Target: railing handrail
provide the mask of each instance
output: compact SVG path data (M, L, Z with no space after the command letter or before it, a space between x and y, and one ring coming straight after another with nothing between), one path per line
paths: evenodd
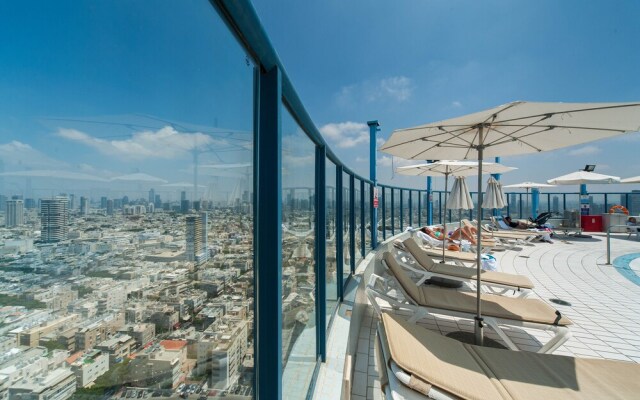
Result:
M626 228L629 226L625 225L610 225L608 229L607 230L607 261L606 265L611 265L611 257L610 238L611 228L618 228L622 227Z

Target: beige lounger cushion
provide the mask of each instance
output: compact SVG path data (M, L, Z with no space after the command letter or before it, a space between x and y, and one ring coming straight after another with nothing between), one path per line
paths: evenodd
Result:
M476 254L472 253L457 251L445 250L445 257L448 259L453 259L465 262L475 263L477 258ZM431 249L423 248L423 251L427 254L433 257L442 257L442 249Z
M435 263L431 257L413 240L409 238L403 242L404 246L411 254L421 267L430 272L462 278L475 280L477 276L477 269L439 263ZM517 287L530 289L535 286L527 276L490 271L482 271L481 276L481 281L489 283L495 283Z
M476 294L438 287L431 285L418 286L404 271L391 254L387 252L384 257L386 263L407 294L420 306L435 308L472 314L476 312ZM483 294L481 300L482 315L513 320L547 324L554 324L557 317L555 310L543 301L536 299L511 298L497 295ZM570 325L571 321L563 316L557 323L562 326Z
M492 383L472 354L465 350L463 343L448 338L429 331L416 325L409 324L396 317L383 312L382 320L391 359L401 368L408 373L442 390L465 399L472 399L476 400L509 398L500 395L501 389Z
M514 351L480 347L461 343L416 325L410 324L399 318L386 313L381 316L391 358L398 366L411 375L442 390L465 399L504 399L527 400L554 399L638 399L640 392L640 364L594 359L582 359L565 356Z

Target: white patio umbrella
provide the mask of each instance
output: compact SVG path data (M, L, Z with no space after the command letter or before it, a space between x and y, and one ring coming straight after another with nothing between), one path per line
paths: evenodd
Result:
M539 183L527 181L528 182L524 182L510 185L505 185L504 188L525 188L526 190L526 207L528 210L529 206L529 191L530 189L548 187L555 187L555 185L552 185L543 183ZM532 215L532 217L536 217L534 216Z
M491 209L500 209L504 208L507 204L504 194L502 191L502 187L498 181L492 176L488 179L487 184L486 193L482 204L482 208Z
M487 110L447 120L395 131L379 150L407 159L470 159L475 158L479 159L478 187L482 187L482 161L485 156L490 157L531 153L554 150L560 148L589 142L640 130L640 103L540 103L514 102ZM480 245L477 254L477 291L476 342L482 345L481 291L480 267L481 263ZM482 204L482 192L479 190L478 203ZM481 242L481 230L478 228L478 242Z
M621 179L620 183L640 183L640 176L634 176L636 177L624 178L626 179Z
M558 185L569 185L592 184L603 184L620 183L620 179L619 177L600 174L594 172L584 171L577 171L572 173L548 180L548 183ZM581 219L581 214L578 215L578 223L580 232L577 236L587 236L582 234Z
M445 223L443 223L445 235L447 231L446 226L446 213L447 209L468 210L474 208L473 201L469 192L465 177L461 176L456 176L453 185L451 189L451 193L445 203ZM443 261L445 261L445 244L443 241ZM462 237L460 239L462 242Z
M448 183L449 176L469 176L476 175L478 171L478 165L477 161L441 160L434 162L400 167L396 168L396 172L400 174L414 176L445 176L445 207L444 212L445 218L443 222L444 231L446 232L446 220L447 210L449 202L447 197ZM505 166L499 163L483 162L482 166L485 171L494 174L502 174L518 168ZM445 261L445 251L443 242L443 261ZM461 207L457 209L469 209L473 208L473 204L468 208ZM464 186L467 187L465 180ZM456 187L455 182L453 188Z

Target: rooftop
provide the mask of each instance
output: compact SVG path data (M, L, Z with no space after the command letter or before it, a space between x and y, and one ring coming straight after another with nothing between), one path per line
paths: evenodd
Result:
M525 246L519 251L510 250L493 253L497 260L501 271L528 276L535 285L533 297L543 300L574 322L571 328L572 337L552 354L615 360L640 363L640 305L637 301L640 295L640 242L623 234L613 234L611 240L611 265L607 265L606 234L594 233L591 239L581 239L560 235L554 238L554 244L540 243L530 246ZM363 316L359 330L351 330L351 335L357 334L357 348L355 355L352 390L353 400L385 398L382 394L373 349L378 317L374 310L368 303L363 305ZM473 332L473 320L437 315L428 317L418 322L422 326L444 335L457 331ZM551 337L550 333L524 328L510 328L505 333L524 351L538 351ZM339 391L342 383L322 379L323 375L331 376L331 371L324 371L318 380L317 389L328 393L331 387ZM360 280L379 262L379 254L372 254L360 265ZM490 328L485 328L485 337L504 343ZM408 318L407 312L384 307L386 311L398 314ZM339 336L345 332L331 332L329 340L338 349L341 345L332 340L334 334ZM567 306L551 302L550 299L560 299L572 304ZM378 253L392 247L387 245L381 247ZM343 329L345 325L335 324ZM352 319L351 324L358 323Z

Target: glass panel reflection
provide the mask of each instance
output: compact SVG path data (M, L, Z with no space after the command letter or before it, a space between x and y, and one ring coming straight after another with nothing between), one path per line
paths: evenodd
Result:
M166 397L227 393L252 394L253 262L252 212L253 66L208 2L177 3L165 1L153 3L84 2L40 3L35 14L32 4L18 2L2 4L0 88L0 205L13 200L16 217L1 236L3 258L0 302L3 306L2 333L17 332L12 352L1 360L21 366L3 388L9 397L37 398L44 384L52 385L59 398Z
M363 220L362 219L362 200L361 181L355 178L354 187L354 196L355 205L354 203L355 223L355 239L356 243L355 250L355 262L356 268L359 263L362 259L362 252L363 246L361 233Z
M282 226L283 230L282 289L282 331L283 383L283 399L305 399L316 364L316 265L314 260L316 239L315 234L315 146L297 124L289 113L285 111L282 122L282 177L283 193Z
M343 196L342 198L343 202L342 206L343 216L343 230L342 234L343 242L343 286L350 274L351 268L351 264L350 247L351 243L350 238L350 231L351 227L350 222L350 175L347 173L343 173L342 181L343 185Z
M336 166L327 158L325 162L326 168L326 263L326 323L329 324L331 316L337 304L338 298L338 287L336 245L339 236L336 235L336 210Z

